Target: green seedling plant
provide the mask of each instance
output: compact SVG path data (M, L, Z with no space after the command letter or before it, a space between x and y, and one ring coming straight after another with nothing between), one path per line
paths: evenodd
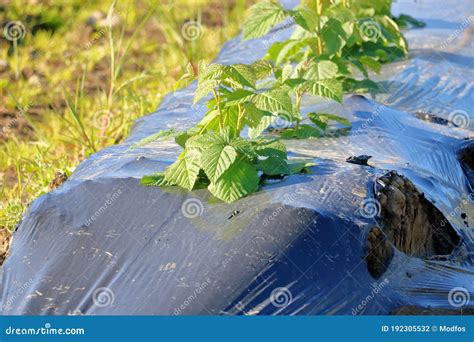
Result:
M251 64L239 64L229 65L200 63L196 74L192 65L180 81L181 85L189 83L197 78L197 86L194 96L194 104L207 97L207 112L197 125L184 132L172 130L162 131L137 143L134 148L162 139L172 138L183 148L177 160L164 171L143 178L141 184L159 186L178 186L190 191L199 188L206 188L216 197L226 202L232 202L256 191L266 178L280 178L304 171L315 164L304 160L290 160L283 139L310 139L323 137L331 121L350 127L350 122L344 118L328 113L301 113L301 103L304 96L316 96L342 103L344 92L375 92L378 88L377 84L369 79L369 70L378 73L382 64L406 56L408 46L390 12L391 0L375 1L303 0L297 8L288 10L275 1L260 2L251 7L243 28L243 39L248 40L261 37L269 33L272 28L286 20L294 21L296 28L289 40L274 43L269 49L265 57ZM278 119L286 121L288 125L269 134L264 134Z
M146 185L176 185L189 190L205 186L216 197L227 202L231 202L257 191L263 176L277 176L288 175L299 172L310 164L304 161L289 162L286 147L279 139L259 136L275 116L273 113L286 113L292 111L292 102L290 96L280 89L272 89L258 92L256 82L267 77L272 73L272 65L265 61L259 61L250 65L238 64L229 66L218 64L205 65L201 63L199 67L198 85L195 94L195 102L212 93L212 97L207 104L208 110L203 119L196 126L185 132L167 131L160 132L144 141L146 143L162 138L174 137L176 141L183 149L176 162L162 172L143 178L142 183ZM241 138L242 132L247 127L249 131L249 139Z

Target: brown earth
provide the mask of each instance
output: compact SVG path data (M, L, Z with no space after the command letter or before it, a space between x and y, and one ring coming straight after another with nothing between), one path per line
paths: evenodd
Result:
M438 255L449 255L461 240L454 229L441 212L417 190L411 181L395 172L391 172L380 178L378 182L381 186L376 198L380 202L381 210L380 216L384 232L397 249L409 255L423 258Z

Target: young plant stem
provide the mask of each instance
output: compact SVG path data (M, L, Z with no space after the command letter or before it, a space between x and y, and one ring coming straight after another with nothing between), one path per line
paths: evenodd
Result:
M317 44L318 42L317 50L319 55L323 55L324 48L323 41L321 35L322 31L321 22L321 18L323 10L323 0L316 0L316 11L318 16L317 27L316 26L317 34Z
M221 108L220 103L220 96L218 91L214 88L212 92L215 100L219 115L219 129L222 131L224 129L224 125Z
M241 103L240 105L239 103L238 107L238 111L239 109L237 124L236 133L236 137L239 137L242 127L242 120L244 112L244 110Z
M298 118L295 125L295 130L296 132L299 128L300 122L302 121L301 118L300 111L301 105L301 101L302 93L301 95L299 91L296 91L296 109L298 116Z

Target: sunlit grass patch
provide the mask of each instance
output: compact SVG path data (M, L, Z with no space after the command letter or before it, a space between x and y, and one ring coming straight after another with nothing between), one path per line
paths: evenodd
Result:
M44 4L31 1L11 1L0 14L2 23L18 22L19 36L6 36L3 27L0 45L0 171L1 187L0 228L14 229L25 207L35 198L49 191L58 171L70 175L81 160L106 146L118 143L126 137L134 120L155 110L164 95L172 90L176 82L186 70L188 63L196 64L200 60L210 60L214 58L222 43L237 34L249 0L220 1L198 0L175 1L147 1L110 3L73 1L57 1Z

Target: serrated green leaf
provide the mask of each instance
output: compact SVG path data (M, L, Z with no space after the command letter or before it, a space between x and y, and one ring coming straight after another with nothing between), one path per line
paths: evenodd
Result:
M244 124L245 124L251 128L255 128L260 124L263 117L267 116L271 117L271 113L258 109L253 103L250 102L248 103L243 104L244 110Z
M274 68L271 62L263 60L259 60L251 64L252 69L257 80L260 80L269 77L272 73Z
M426 23L420 21L409 15L403 14L401 14L397 17L393 18L399 27L406 27L410 26L408 24L412 25L412 26L417 28L421 28L426 26Z
M295 132L295 137L300 139L317 138L321 137L322 133L323 133L318 127L314 127L309 125L301 125Z
M253 166L241 160L237 160L217 181L211 183L208 188L211 193L216 197L228 203L232 202L246 196L256 191L259 185L259 179L257 171Z
M197 133L198 135L200 131L199 127L194 127L184 132L181 133L175 137L175 142L179 145L184 148L186 143L188 139L196 135Z
M190 191L192 190L195 184L198 174L200 170L200 166L194 157L188 154L183 151L180 155L177 161L167 168L164 174L166 182L170 184L177 185Z
M173 129L169 129L171 130L164 130L147 137L134 144L130 147L130 149L134 149L148 144L154 142L161 140L170 139L180 134L181 133Z
M253 141L254 147L255 145L255 150L258 155L262 157L273 157L281 159L287 159L287 150L285 144L280 141L281 140L276 139L262 138L258 138Z
M270 125L275 119L276 121L276 116L270 115L266 115L262 117L261 117L260 121L256 126L252 127L249 128L249 130L248 134L251 139L254 139L260 136Z
M260 2L254 5L250 8L249 13L244 23L243 32L243 40L258 38L268 33L272 27L283 20L286 16L285 11L281 5L275 2L266 2Z
M152 175L143 176L139 183L146 186L164 186L171 185L166 180L164 174L164 172L159 172Z
M342 95L343 93L342 84L339 80L327 79L329 80L313 81L309 81L305 82L304 86L307 91L312 94L335 100L340 103L342 103Z
M256 76L252 67L248 65L242 64L234 64L236 65L227 66L225 70L224 78L234 85L245 87L255 88Z
M214 143L216 144L211 145L206 149L206 153L203 153L201 159L202 167L211 182L213 182L217 180L234 162L236 160L237 154L236 150L232 146L228 145L224 145L219 143Z
M310 160L308 161L294 161L288 162L288 167L291 175L292 174L296 174L301 172L308 168L316 165L316 163L315 163Z
M250 101L255 94L254 92L242 89L238 89L225 96L225 106L227 107L245 103L245 102Z
M216 80L221 78L225 71L225 66L221 64L214 63L209 65L207 65L204 63L200 63L199 66L199 71L198 78L199 82L203 82L207 80Z
M213 130L216 131L219 129L219 110L215 109L211 109L213 110L208 111L201 121L197 124L197 125L202 133Z
M398 47L402 49L405 54L408 53L408 44L406 40L401 33L398 26L396 22L387 15L383 15L381 16L377 16L377 22L381 24L381 36L383 40L389 43L394 43Z
M350 10L351 9L340 7L335 7L328 9L328 10L326 15L335 19L336 19L342 23L348 22L354 20L355 18L354 12Z
M363 75L366 78L368 78L368 72L364 65L358 60L351 60L351 64L355 66Z
M303 45L301 41L295 40L286 40L288 41L274 43L270 48L267 53L266 58L275 62L276 65L280 65L285 62L286 62L292 59L290 58L300 51Z
M294 10L289 12L291 16L296 23L297 24L305 30L307 31L314 32L318 23L318 17L316 12L308 8L304 7Z
M306 139L317 138L321 137L323 132L320 128L311 126L309 125L302 125L297 128L299 129L293 128L284 130L281 135L282 138L287 139L295 139L293 138L302 139Z
M324 50L326 54L331 55L338 53L344 46L348 37L346 32L343 27L341 22L335 19L331 18L326 22L323 28L322 33L322 38L324 42Z
M284 82L289 79L292 75L293 73L293 69L292 65L288 64L284 66L281 71L281 81Z
M286 158L273 157L269 157L265 159L260 161L259 162L259 166L261 171L265 174L269 176L286 175L290 173L290 169L288 167Z
M310 65L305 72L303 76L304 79L309 80L316 81L335 78L338 74L338 66L334 62L328 61L322 60L324 61L318 61L310 64Z
M314 121L325 123L327 124L330 121L334 121L342 124L347 126L351 126L352 125L350 121L345 118L333 114L323 113L309 113L307 117L316 124L316 122ZM318 127L320 127L319 124Z
M379 73L381 69L381 64L373 57L367 56L363 56L359 58L359 61L365 66L369 68L374 71L374 72Z
M302 78L294 78L286 80L285 80L284 84L293 90L298 89L306 83L306 80Z
M259 109L273 113L281 113L283 112L288 113L292 113L292 104L291 99L287 92L281 89L275 89L268 92L259 93L253 97L252 101L255 105Z
M257 158L258 156L256 152L255 151L254 147L249 141L239 137L238 137L231 142L231 146L238 152L239 156L245 159L249 162L253 163Z
M319 128L324 131L327 127L328 126L328 122L324 120L322 120L314 113L309 113L308 115L308 119L309 117L311 121L312 122Z
M201 82L199 82L196 91L195 91L193 104L195 104L204 97L206 96L216 88L218 84L218 81L212 80L205 80Z
M358 94L373 93L377 92L379 89L378 85L374 82L368 79L361 80L361 81L349 78L344 81L344 91Z

